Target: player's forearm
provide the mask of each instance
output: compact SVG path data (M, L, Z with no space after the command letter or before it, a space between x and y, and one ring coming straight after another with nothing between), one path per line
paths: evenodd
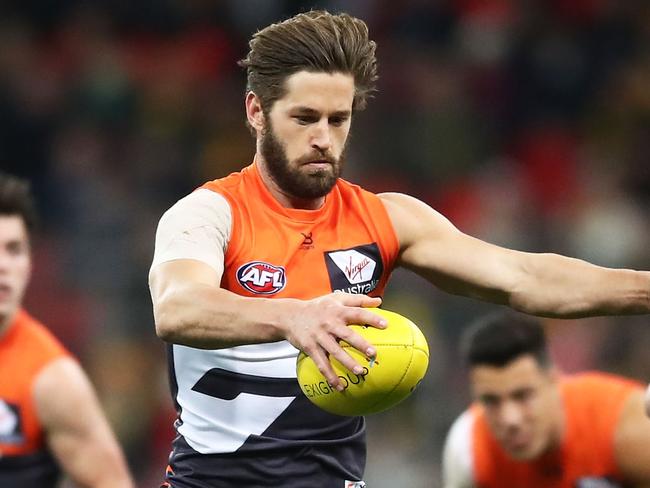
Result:
M630 314L639 314L650 313L650 272L600 267L580 260L554 254L530 254L522 263L522 278L510 295L510 305L519 310L537 315L570 318L599 315Z
M80 487L97 488L135 488L135 485L128 472L125 463L123 459L119 459L119 465L117 462L109 463L110 458L103 458L100 460L94 460L94 464L90 463L86 465L85 469L91 469L92 466L99 466L103 463L109 465L101 468L101 473L93 474L91 473L86 477L94 479L85 483L81 480L75 480Z
M76 452L74 460L67 460L62 464L66 467L66 472L75 483L75 486L90 488L135 488L134 483L128 471L127 465L121 453L104 451L99 452L91 447L80 450Z
M87 397L79 397L79 392L60 389L66 393L54 406L51 401L46 405L57 415L55 422L60 425L51 426L48 441L50 449L68 477L74 481L74 486L89 488L134 488L134 484L125 458L120 448L95 400L90 401ZM57 411L74 403L69 399L75 399L78 411L62 413Z
M301 301L293 299L272 299L242 297L226 290L207 285L195 284L188 284L167 293L154 304L154 311L156 330L159 337L167 342L208 349L215 349L247 344L270 342L285 339L284 325L289 317L297 312Z

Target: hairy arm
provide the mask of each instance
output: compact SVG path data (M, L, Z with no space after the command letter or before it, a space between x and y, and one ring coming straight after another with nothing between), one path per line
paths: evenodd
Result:
M490 244L462 233L440 214L419 200L402 194L388 193L380 195L390 216L401 245L400 264L414 271L445 291L505 305L526 313L542 316L573 318L596 315L637 314L650 313L650 272L605 268L584 261L555 254L527 253L504 248Z
M121 450L101 409L90 382L78 363L70 358L62 358L45 367L36 380L34 387L34 395L37 414L45 430L48 446L66 474L81 487L96 488L130 488L134 486Z
M176 260L155 266L150 275L150 287L154 308L154 315L157 333L165 341L201 348L216 349L239 345L272 342L286 339L297 348L310 355L333 387L338 386L338 378L331 366L327 355L332 355L351 371L360 366L338 345L337 338L343 339L357 349L371 356L375 354L371 344L347 326L353 324L365 323L380 328L385 326L385 319L363 308L377 306L382 302L379 298L343 293L334 293L310 300L250 298L240 296L218 286L220 277L215 270L203 263L192 260Z
M623 409L615 437L615 457L620 470L627 483L638 488L650 488L650 419L645 414L643 393L639 391L630 395Z

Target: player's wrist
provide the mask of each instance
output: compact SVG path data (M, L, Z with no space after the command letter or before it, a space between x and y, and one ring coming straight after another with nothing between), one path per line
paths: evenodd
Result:
M292 324L296 322L296 317L300 316L304 305L304 301L296 299L265 299L266 310L262 312L262 319L267 329L270 336L270 341L287 340L291 342L292 330L291 331Z

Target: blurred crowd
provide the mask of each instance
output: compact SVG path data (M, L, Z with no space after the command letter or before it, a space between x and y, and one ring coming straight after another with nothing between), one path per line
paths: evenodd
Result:
M520 250L559 252L608 266L650 269L650 4L642 0L515 0L289 1L247 0L39 1L5 1L0 4L0 168L30 179L39 200L42 220L35 248L35 275L28 293L27 307L62 339L88 369L141 486L155 486L163 473L172 433L173 408L167 386L165 346L155 337L147 279L157 221L164 210L198 185L248 165L254 152L253 141L244 124L245 75L235 63L246 55L248 38L260 27L313 7L348 12L366 20L378 45L380 68L379 93L354 120L345 177L374 191L405 191L429 203L469 234ZM469 400L456 350L458 335L470 321L493 307L440 293L415 276L398 271L383 304L410 317L425 330L431 349L430 371L417 393L392 411L369 418L369 458L367 482L374 488L394 486L438 488L440 448L446 428ZM650 331L647 317L546 322L557 362L568 371L597 367L650 381Z

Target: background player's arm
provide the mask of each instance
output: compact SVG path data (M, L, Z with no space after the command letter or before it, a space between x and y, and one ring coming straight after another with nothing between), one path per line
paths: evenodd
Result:
M650 419L646 416L644 408L644 394L640 391L631 394L624 407L615 436L615 457L620 470L626 481L636 488L650 488Z
M490 244L462 233L445 218L423 202L403 194L389 193L380 195L391 218L401 244L400 264L416 272L445 291L506 305L523 312L543 316L554 316L567 318L594 315L650 313L650 272L605 268L576 259L554 254L541 254L515 251Z
M78 363L70 358L62 358L45 367L39 374L34 385L34 396L38 418L44 427L49 448L66 474L79 486L94 488L133 488L133 484L120 448L102 411L90 382Z

